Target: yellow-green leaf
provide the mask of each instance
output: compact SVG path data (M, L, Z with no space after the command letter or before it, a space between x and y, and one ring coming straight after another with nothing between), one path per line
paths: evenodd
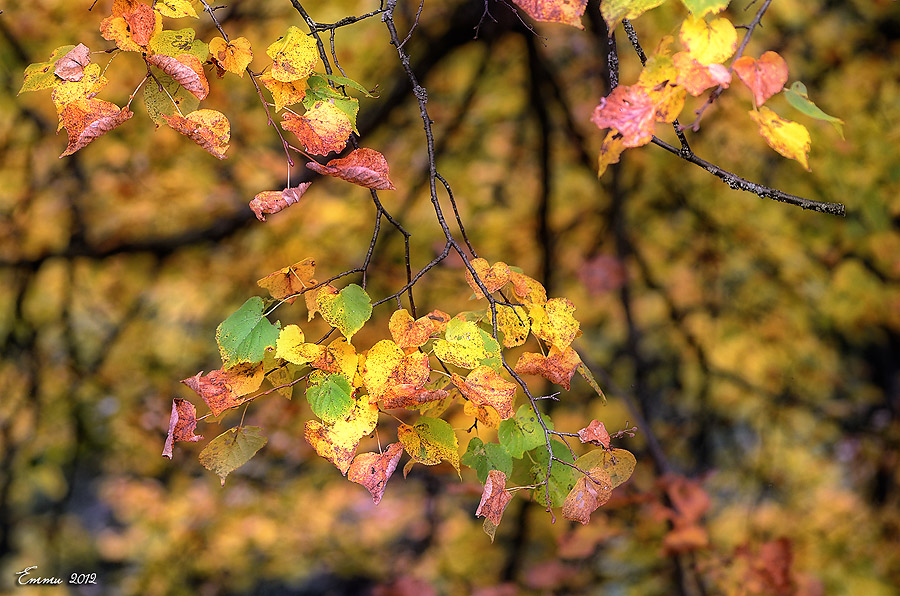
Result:
M224 486L226 477L233 471L247 462L267 443L267 439L262 433L262 429L254 426L231 428L211 441L199 455L200 464L220 476L222 486Z
M458 451L458 440L450 424L442 419L422 417L412 426L401 423L398 429L398 437L405 450L410 456L413 462L421 463L425 465L435 465L446 459L460 474L460 457ZM408 465L404 471L408 474Z
M635 19L645 12L656 7L661 5L666 0L603 0L600 7L602 15L607 24L610 33L611 35L613 31L623 19Z
M464 321L454 318L448 323L444 339L437 339L434 344L434 353L442 361L462 368L473 369L480 365L486 365L498 371L501 364L499 343L486 332L478 327L475 323Z

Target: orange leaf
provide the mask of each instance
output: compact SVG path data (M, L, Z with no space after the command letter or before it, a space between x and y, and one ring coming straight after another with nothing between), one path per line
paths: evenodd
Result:
M161 54L145 57L148 63L157 67L170 76L185 89L200 100L206 98L209 92L209 85L199 59L194 54L180 54L177 58Z
M482 405L477 405L470 401L465 401L463 411L466 416L474 416L478 422L489 428L497 429L502 421L500 416L496 409L490 406Z
M774 51L767 51L757 60L749 56L743 56L734 62L733 67L734 71L742 81L753 93L755 105L759 107L768 99L777 93L781 92L788 79L788 68L784 59Z
M250 201L249 206L256 216L261 221L266 221L266 214L270 215L281 211L291 205L297 203L311 184L311 182L299 183L298 187L287 188L280 191L263 191L259 193Z
M637 85L631 86L625 86L619 85L606 97L601 99L590 120L600 128L613 128L622 135L622 146L626 148L643 146L651 141L653 134L655 115L655 105L643 87Z
M703 65L686 52L678 52L673 57L674 64L677 70L677 83L685 88L687 92L694 96L698 96L707 89L717 86L728 88L731 82L731 74L722 64L715 64Z
M236 74L242 77L247 67L251 62L253 57L250 42L244 37L239 37L227 42L222 37L216 37L210 41L209 46L210 57L217 67L229 72Z
M458 387L463 396L475 404L481 406L490 406L496 409L501 419L505 420L510 418L514 415L513 404L516 388L516 384L505 380L499 373L487 366L479 366L473 370L464 378L454 372L451 378L453 383Z
M505 509L512 498L512 494L505 489L507 479L505 474L498 470L490 470L484 485L482 497L476 512L476 517L485 516L484 529L493 542L496 529L499 525Z
M122 15L129 27L133 39L139 46L146 46L155 30L157 16L149 5L139 2L134 5L133 9L127 12Z
M598 467L590 470L587 475L582 475L577 481L566 497L562 507L562 514L567 519L585 524L589 523L591 513L608 502L612 494L612 486L608 472L602 468Z
M475 258L470 263L481 281L487 289L491 293L500 289L509 281L510 275L510 270L506 263L498 262L491 267L486 259L480 258ZM475 294L477 299L484 298L484 294L480 288L476 283L474 278L470 271L466 268L465 277L468 284Z
M808 154L811 142L808 130L801 124L783 119L766 106L761 106L758 111L750 111L749 114L758 125L760 134L774 150L787 158L797 160L808 171L810 170L808 162Z
M84 76L84 69L90 61L90 52L88 47L80 43L55 63L54 73L62 79L73 82L81 81Z
M189 113L186 117L179 115L170 116L163 114L161 116L171 128L188 137L218 159L225 159L225 153L229 147L230 133L230 124L224 114L214 110L202 109Z
M347 115L333 104L325 101L318 101L301 117L289 111L283 114L282 128L295 134L303 144L309 153L317 155L325 155L331 152L339 152L343 150L352 131L352 126Z
M66 105L61 114L61 124L66 128L68 135L68 145L60 157L70 155L91 143L92 141L118 126L132 117L133 113L127 107L120 110L116 105L109 102L97 99L78 99Z
M183 399L175 398L173 401L167 437L162 455L168 459L172 459L174 442L178 441L195 442L202 440L203 436L194 434L197 424L196 413L196 409L192 403Z
M382 498L387 482L395 470L403 451L402 444L394 443L387 446L383 454L365 453L357 455L350 465L347 476L350 481L360 484L367 488L372 495L374 503L378 504Z
M395 190L389 178L389 167L383 155L377 151L366 148L361 148L353 151L344 158L331 160L324 166L315 162L307 162L306 167L318 173L336 177L367 188L379 190Z
M584 30L581 20L587 5L587 0L512 0L530 16L537 21L566 24Z
M443 331L451 318L448 314L438 310L433 311L427 315L414 320L406 309L401 309L394 312L390 318L389 329L396 344L402 349L414 349L423 345L434 335Z
M547 296L545 288L536 280L524 274L510 270L510 280L513 286L513 290L516 296L522 302L528 305L536 304L541 305L547 303Z
M545 357L541 354L525 352L521 355L514 368L516 373L522 375L536 375L545 378L558 385L562 386L568 390L572 376L580 363L580 358L573 348L568 347L560 353L556 348L551 348L549 356Z
M292 304L299 293L316 284L313 278L315 270L315 259L307 258L288 267L283 268L257 281L257 285L262 288L267 289L273 298Z
M609 450L611 438L604 424L595 419L587 427L580 429L577 433L582 443L591 443L598 446L602 446Z
M204 399L215 417L224 411L238 406L247 400L239 398L259 389L264 377L263 364L242 363L225 370L215 370L203 377L201 372L194 376L181 381Z
M162 29L162 21L161 16L154 12L147 4L130 0L123 1L117 0L113 4L111 16L103 20L100 25L100 30L104 39L114 41L119 48L125 51L132 51L143 52L153 34Z

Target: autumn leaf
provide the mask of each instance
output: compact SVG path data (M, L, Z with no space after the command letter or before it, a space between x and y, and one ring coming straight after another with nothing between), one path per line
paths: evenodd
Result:
M522 458L525 452L546 444L545 432L530 405L524 404L518 409L515 416L500 423L498 430L498 441L509 453L512 457L518 459ZM543 420L549 430L553 430L554 426L548 415L544 415Z
M602 177L608 167L613 164L619 163L621 155L626 148L624 143L622 134L615 130L610 130L607 134L600 148L598 163L598 178Z
M546 483L533 489L533 498L544 507L557 507L563 504L564 500L575 485L581 474L565 463L573 464L574 462L571 452L566 445L555 439L550 441L553 457L562 461L554 461L548 479L547 474L549 455L546 448L532 450L533 463L531 469L531 477L535 485ZM547 491L549 487L550 503L547 502Z
M843 131L843 127L844 121L838 118L829 115L823 111L814 103L809 99L806 86L801 82L797 81L792 84L790 88L784 91L785 96L789 104L804 114L813 118L831 123L838 132L842 139L844 138Z
M274 61L270 72L273 78L282 82L290 82L306 78L312 73L318 60L315 42L312 37L305 35L297 26L290 26L286 34L278 39L268 47L266 53Z
M733 25L728 19L718 18L708 23L704 19L690 15L683 21L679 37L693 59L704 65L724 62L733 55L737 47L737 33Z
M667 47L672 41L671 36L666 36L660 43L655 54L647 61L639 77L637 85L643 87L654 106L654 117L657 122L671 123L677 118L683 107L686 94L685 90L676 83L678 73L672 57L668 55Z
M491 267L486 259L480 258L471 260L470 264L480 280L490 293L492 293L502 288L509 281L510 271L506 263L498 262ZM466 268L465 275L466 281L475 294L476 298L484 298L484 294L481 289L476 283L475 279L470 271Z
M365 453L357 455L353 460L348 470L347 477L350 481L363 485L371 493L375 505L380 503L388 481L395 470L404 449L400 443L393 443L388 445L383 453Z
M498 331L502 334L502 342L505 347L510 348L524 344L530 331L530 319L524 307L520 306L510 306L497 304L496 307Z
M267 439L262 433L262 429L254 426L240 426L228 430L211 441L199 455L200 464L220 476L222 486L224 486L226 478L230 473L247 462L267 443Z
M442 419L422 417L412 426L402 423L398 428L398 437L406 452L412 459L404 469L404 476L406 476L413 463L421 463L425 465L435 465L446 459L460 474L460 457L458 451L458 442L455 433L449 423Z
M389 178L389 167L383 155L377 151L366 148L360 148L353 151L343 158L331 160L324 166L316 162L307 162L306 167L320 174L333 176L363 187L378 190L394 190L395 188Z
M189 113L186 117L179 115L160 115L167 124L176 131L188 137L212 155L220 159L225 159L225 152L229 149L230 131L230 124L225 115L218 111L207 109L202 109Z
M808 158L811 142L808 130L801 124L783 119L767 107L763 106L757 111L749 111L750 116L758 125L760 134L775 151L787 158L797 160L808 172L809 170Z
M515 372L520 375L533 375L540 376L569 390L571 379L581 362L580 358L575 350L569 347L562 351L552 347L548 356L537 353L526 352L521 355L514 368Z
M577 431L579 439L582 443L591 443L598 446L602 446L609 450L611 438L603 423L595 419L587 426Z
M454 318L448 323L444 338L435 340L434 347L434 354L443 362L462 368L473 369L481 365L490 367L496 370L500 368L500 347L497 341L474 323Z
M51 53L50 57L46 62L34 63L29 65L24 72L24 79L23 84L18 93L42 90L54 87L62 81L55 73L56 64L59 60L58 56L67 54L76 46L70 45L66 45L57 48Z
M162 20L160 15L151 9L149 5L139 2L114 2L111 16L104 19L100 25L101 34L106 40L114 41L119 49L127 51L143 52L151 37L162 29Z
M371 299L361 287L355 284L351 284L338 292L334 287L327 285L320 288L316 295L318 309L324 320L331 326L337 328L349 341L356 332L360 330L371 315L372 311Z
M314 278L316 262L313 258L307 258L289 266L276 271L257 281L258 286L269 291L270 295L274 298L292 304L300 293L316 284Z
M500 523L503 512L512 498L512 494L505 489L507 476L503 471L491 470L484 481L484 487L482 497L476 512L476 517L485 516L484 529L493 543L496 530Z
M511 418L514 414L513 403L517 385L504 379L498 372L488 366L479 366L473 370L464 378L454 372L451 377L452 381L457 387L464 397L477 405L494 407L503 420Z
M90 52L88 47L80 43L63 57L56 61L54 68L54 73L59 77L67 81L76 82L81 80L84 76L84 69L90 62Z
M199 100L203 100L209 94L209 86L199 59L191 54L182 54L176 57L159 54L146 57L148 63L159 68L171 77Z
M186 17L199 18L196 12L191 4L190 0L157 0L154 7L161 15L171 18L179 18Z
M652 141L655 119L655 105L643 87L637 85L629 86L619 85L606 97L602 98L594 110L591 121L601 129L612 128L621 135L621 144L623 148L640 147Z
M729 87L732 79L731 72L721 64L702 64L696 60L688 52L678 52L672 58L677 71L677 84L684 87L687 92L694 96L698 96L707 89L718 86L725 88Z
M204 399L215 417L227 410L238 406L246 401L240 398L257 390L260 386L264 378L264 371L261 364L251 364L245 363L223 370L215 370L204 376L200 373L194 376L181 381Z
M461 457L461 463L474 470L480 483L484 483L487 479L490 471L495 470L504 473L507 477L512 474L513 464L512 456L500 443L484 443L479 437L473 437L468 444L466 453Z
M216 37L211 40L209 44L209 50L212 59L217 66L226 71L236 74L242 77L253 57L250 42L244 37L239 37L227 42L222 37Z
M393 340L380 340L367 352L361 374L371 402L382 401L386 409L413 406L447 397L447 391L424 389L430 374L430 370L427 353L415 352L406 355Z
M469 400L465 400L463 406L463 415L474 417L481 426L494 429L499 427L500 423L503 421L495 408L488 405L478 405Z
M715 14L720 12L726 8L730 2L730 0L682 0L682 2L694 16L700 18L710 13Z
M63 128L62 117L63 113L68 105L80 99L92 99L108 84L108 80L102 75L100 64L90 63L84 68L82 80L78 81L66 81L60 80L51 93L51 98L56 108L60 121L57 130Z
M59 157L64 157L72 154L88 145L94 140L120 125L132 117L133 113L127 107L121 109L116 105L109 102L97 99L79 99L66 105L61 115L61 124L65 127L68 134L68 144L65 150Z
M606 405L606 397L589 368L582 362L576 369L585 380L601 399L603 404Z
M368 435L375 429L378 415L378 408L364 397L358 397L347 419L339 421L331 425L325 425L316 420L308 420L305 425L304 437L318 455L331 462L345 475L346 475L361 438Z
M588 470L598 468L604 470L608 475L610 484L613 489L621 485L631 477L636 465L636 460L633 454L623 449L597 449L589 452L578 458L578 465L583 469Z
M734 62L733 69L740 79L753 93L755 106L759 107L768 99L777 93L781 92L788 79L788 68L784 59L774 51L767 51L757 60L749 56L742 56Z
M615 29L623 19L635 19L645 12L662 4L666 0L603 0L600 7L602 15L607 24L610 36L612 35Z
M294 204L298 203L312 182L302 182L296 187L286 188L280 191L261 191L249 202L249 206L259 221L266 221L266 215L274 214L279 212Z
M339 152L343 150L352 131L350 121L346 114L332 104L324 101L318 101L301 117L291 112L284 112L283 117L282 128L295 134L309 153L316 155L325 155L331 152Z
M433 311L427 315L414 320L406 309L400 309L392 313L389 324L389 329L395 342L400 348L413 350L425 344L432 336L445 330L450 318L448 314L438 310Z
M259 78L272 95L276 110L279 111L286 106L292 105L301 102L306 95L306 79L301 79L296 81L282 82L273 78L269 72L262 74Z
M226 368L245 362L254 364L262 362L266 349L275 347L279 332L278 328L270 323L264 316L264 303L260 297L251 297L242 306L219 325L216 332L216 339L223 362Z
M197 109L199 101L196 97L179 84L171 77L159 71L156 75L156 81L150 81L143 86L144 101L147 112L157 127L167 124L162 115L172 116L178 113L189 113Z
M173 446L176 441L196 442L202 440L203 436L194 434L197 425L196 410L195 406L190 402L183 399L175 398L173 401L169 424L167 437L162 454L162 456L172 460L173 454Z
M580 323L572 316L576 306L569 300L565 298L554 298L547 301L544 306L535 306L530 309L529 313L532 320L532 333L559 350L563 350L571 344L574 339L580 335Z
M562 514L567 519L585 524L589 523L591 513L608 502L612 494L612 488L608 473L601 468L594 468L589 470L587 475L581 475L565 499L562 506Z
M354 404L353 395L353 389L345 376L341 374L329 374L320 370L316 370L308 376L306 395L308 401L314 414L326 423L333 423L344 419L350 412Z
M587 0L512 0L530 16L537 21L566 24L584 30L581 20L587 4Z
M510 268L510 281L512 285L515 296L522 302L527 305L540 304L544 304L547 299L546 291L542 284L536 280L513 268Z
M322 345L305 342L305 333L296 325L287 325L280 331L276 344L275 356L297 365L306 365L327 357L327 348Z
M209 56L209 47L204 41L195 39L196 33L193 28L188 27L178 30L161 30L154 34L149 41L148 48L154 54L161 54L172 57L177 57L183 54L194 55L201 63L206 62Z

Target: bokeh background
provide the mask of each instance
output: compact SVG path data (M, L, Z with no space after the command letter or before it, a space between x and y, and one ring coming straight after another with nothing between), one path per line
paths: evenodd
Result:
M393 478L380 505L313 453L302 437L303 422L311 416L300 391L291 402L275 394L249 408L246 421L266 428L270 443L223 487L196 459L203 444L178 444L173 462L160 458L173 396L199 401L179 380L220 366L213 332L219 323L259 289L255 280L306 257L315 257L321 277L359 266L365 256L375 212L367 191L338 181L317 180L300 204L258 223L246 204L260 190L279 187L286 165L250 82L231 75L213 84L205 106L226 112L233 125L229 160L219 162L171 130L155 129L137 96L133 120L66 160L49 92L17 95L25 65L44 60L59 45L82 42L94 50L110 47L97 30L110 2L0 2L0 590L12 590L16 572L34 564L43 577L96 572L96 586L29 588L29 594L664 594L839 594L876 596L900 593L900 68L900 10L892 0L774 1L748 49L750 55L776 49L822 109L845 120L845 138L772 99L772 109L811 128L811 173L772 152L754 130L749 92L739 85L722 96L690 139L697 154L749 179L805 197L846 204L846 218L817 214L731 190L706 173L653 146L631 151L598 182L595 163L602 135L588 119L606 88L605 39L595 0L590 1L584 31L553 24L528 31L503 2L496 2L474 38L485 4L479 0L427 1L407 50L429 94L442 175L451 183L469 234L481 256L514 264L575 303L584 334L575 345L594 369L610 400L604 407L579 379L551 410L557 428L573 432L597 417L613 430L638 423L638 435L618 442L639 458L635 475L586 526L557 521L519 495L507 510L493 546L473 515L482 489L470 472L460 481L451 469L416 467L408 479ZM361 100L362 143L385 153L397 191L380 194L386 208L412 232L413 268L422 267L444 246L429 201L422 121L379 17L337 30L334 47L347 74L381 95ZM250 38L261 70L266 45L302 20L288 0L231 0L218 13L230 35ZM415 286L418 308L455 312L473 308L459 262L449 259ZM367 287L374 298L392 294L404 284L403 237L386 227L373 257ZM676 29L686 11L674 0L634 21L647 51ZM144 74L138 57L121 55L106 70L111 83L100 97L122 105ZM309 1L303 5L321 23L378 8L372 1ZM363 349L385 335L392 306L384 305L354 342ZM621 83L634 83L640 66L620 32ZM300 322L315 336L301 303L276 312L282 323ZM194 27L205 41L216 35L208 18L167 23L168 28ZM728 15L738 24L750 21L757 7L735 0ZM239 422L235 413L198 430L209 439ZM405 28L413 22L418 2L399 2L396 20ZM449 417L457 429L470 426L460 410Z

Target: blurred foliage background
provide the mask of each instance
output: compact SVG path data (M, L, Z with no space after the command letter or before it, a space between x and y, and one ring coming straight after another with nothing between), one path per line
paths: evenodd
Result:
M610 397L605 408L580 379L552 410L557 429L576 431L596 416L612 430L639 422L637 437L619 442L638 456L637 473L585 527L558 521L517 495L491 545L474 516L481 488L473 476L418 466L407 480L393 478L380 505L313 453L301 436L308 406L273 395L249 408L246 421L265 427L270 443L224 487L196 461L202 444L178 444L173 462L160 457L173 397L197 398L177 380L220 366L214 338L215 326L254 293L256 279L306 257L315 257L321 278L360 265L371 237L374 211L367 191L339 181L318 180L299 204L259 224L246 205L252 195L281 183L285 159L247 78L215 81L205 106L226 112L232 123L230 158L221 163L169 129L155 130L137 97L133 120L68 159L56 159L66 142L54 134L55 112L47 92L16 96L25 66L45 59L56 46L83 41L93 50L108 48L97 28L110 2L36 0L0 5L0 589L12 589L16 572L34 564L43 577L96 572L96 586L31 588L32 594L661 594L837 594L877 596L900 593L900 217L900 12L892 0L774 1L747 53L778 50L821 108L846 120L844 141L830 126L805 119L778 97L772 108L812 129L811 174L767 148L749 117L750 93L737 85L719 100L690 139L697 154L740 175L799 196L847 204L847 218L828 217L733 191L706 173L654 147L629 151L598 183L594 171L602 134L587 119L606 90L605 31L591 0L583 31L547 24L530 33L504 3L494 3L475 38L484 3L476 0L427 1L407 50L429 95L442 173L452 185L470 236L482 256L515 264L576 304L584 335L576 343ZM418 110L378 16L336 31L335 50L348 75L381 94L361 101L363 143L386 154L397 190L380 195L387 209L412 232L413 268L422 267L444 246L428 200L426 155ZM266 45L302 20L289 1L231 0L217 13L230 35L250 38L261 70ZM415 287L418 307L453 312L472 308L459 263L449 259ZM385 228L369 274L369 293L376 298L394 293L405 281L402 236ZM106 71L111 83L100 97L123 105L145 70L137 56L122 55ZM634 22L645 49L676 30L685 9L671 1ZM312 17L325 23L378 8L375 1L304 2ZM706 514L681 535L665 508L678 508L678 482L694 502L711 499ZM391 306L384 305L354 342L364 348L386 335ZM620 33L621 83L634 83L640 65ZM204 41L216 35L208 18L167 23L167 28L195 27ZM749 22L757 7L735 0L729 10L734 23ZM210 439L239 421L235 414L197 430ZM399 2L397 23L411 25L419 3ZM281 323L306 321L303 306L278 309ZM470 426L460 413L455 428Z

